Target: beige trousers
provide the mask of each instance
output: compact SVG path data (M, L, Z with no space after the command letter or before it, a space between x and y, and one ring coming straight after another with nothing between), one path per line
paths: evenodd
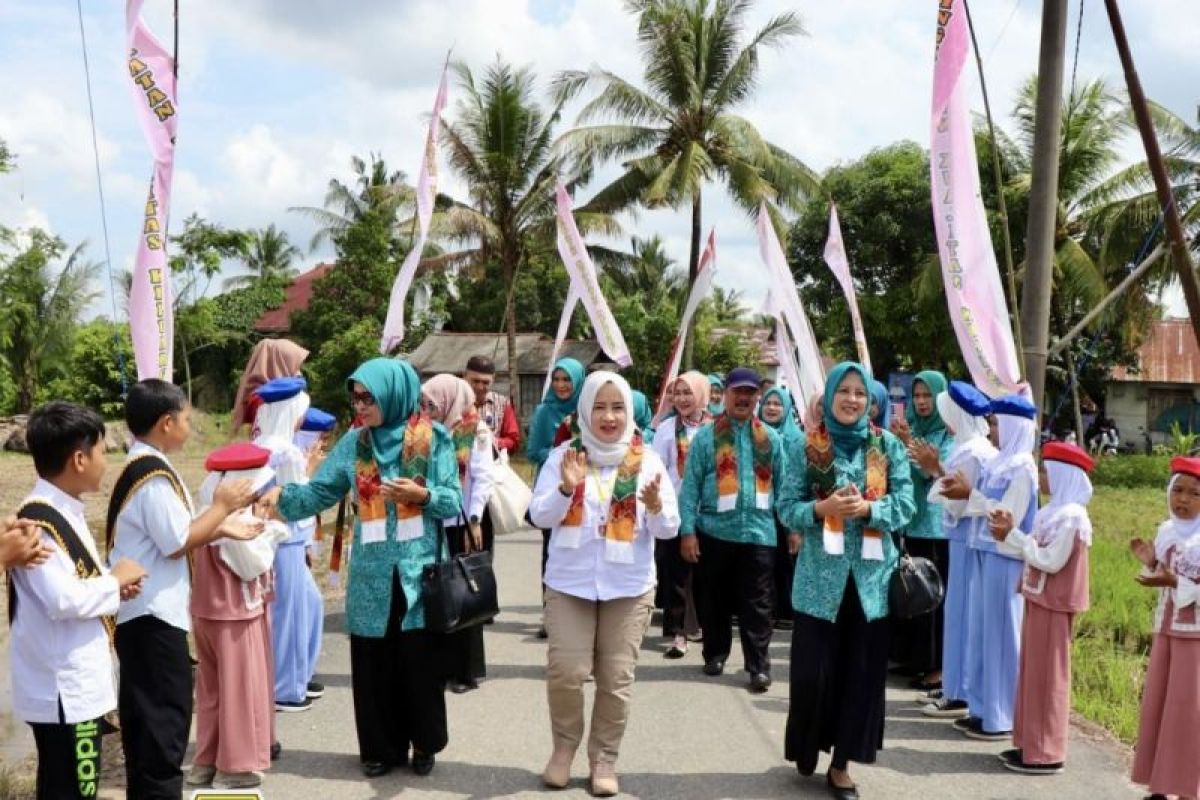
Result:
M639 649L653 611L653 589L640 596L593 602L547 588L546 593L545 620L548 636L547 692L555 747L575 751L584 737L584 704L583 685L590 674L595 677L595 694L588 746L589 761L615 763L626 726Z

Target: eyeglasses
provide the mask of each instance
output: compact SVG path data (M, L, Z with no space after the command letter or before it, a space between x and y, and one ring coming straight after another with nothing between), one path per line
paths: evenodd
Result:
M369 393L350 392L350 403L352 407L358 405L369 407L376 405L376 399Z

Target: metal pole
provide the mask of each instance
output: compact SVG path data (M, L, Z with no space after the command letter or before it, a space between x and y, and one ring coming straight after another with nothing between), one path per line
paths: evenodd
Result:
M1135 68L1125 31L1116 0L1105 0L1105 5L1124 72L1131 105L1134 112L1159 200L1165 217L1165 226L1175 268L1182 286L1195 336L1200 342L1200 282L1197 278L1180 218L1153 125L1145 95Z
M1120 296L1166 253L1166 246L1160 243L1122 282L1100 301L1069 331L1055 342L1049 349L1048 354L1050 358L1059 354L1070 342L1093 322L1104 310L1109 304Z
M1068 0L1044 0L1037 91L1032 178L1026 247L1026 269L1021 301L1021 328L1024 345L1025 373L1036 405L1041 409L1044 393L1058 201L1058 175L1061 138L1062 85Z

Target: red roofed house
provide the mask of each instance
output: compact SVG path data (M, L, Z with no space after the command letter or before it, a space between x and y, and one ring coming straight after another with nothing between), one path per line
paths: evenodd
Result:
M1190 321L1186 319L1166 319L1153 324L1147 337L1138 351L1138 369L1114 368L1107 386L1106 413L1116 424L1123 442L1140 444L1142 430L1148 430L1156 443L1162 441L1169 432L1173 422L1178 422L1184 431L1200 431L1200 351Z
M264 334L287 334L290 330L290 317L293 312L306 309L311 300L314 282L323 277L336 265L332 263L323 263L296 277L286 290L284 302L278 307L267 311L255 322L253 327L256 332Z

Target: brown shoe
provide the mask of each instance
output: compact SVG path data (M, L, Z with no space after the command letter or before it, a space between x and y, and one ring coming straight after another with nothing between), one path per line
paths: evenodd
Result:
M590 793L595 797L611 797L619 794L619 785L614 764L606 760L601 760L591 764Z
M570 781L570 775L573 759L575 754L574 750L556 746L542 774L542 781L547 788L556 789L562 789L567 787Z

